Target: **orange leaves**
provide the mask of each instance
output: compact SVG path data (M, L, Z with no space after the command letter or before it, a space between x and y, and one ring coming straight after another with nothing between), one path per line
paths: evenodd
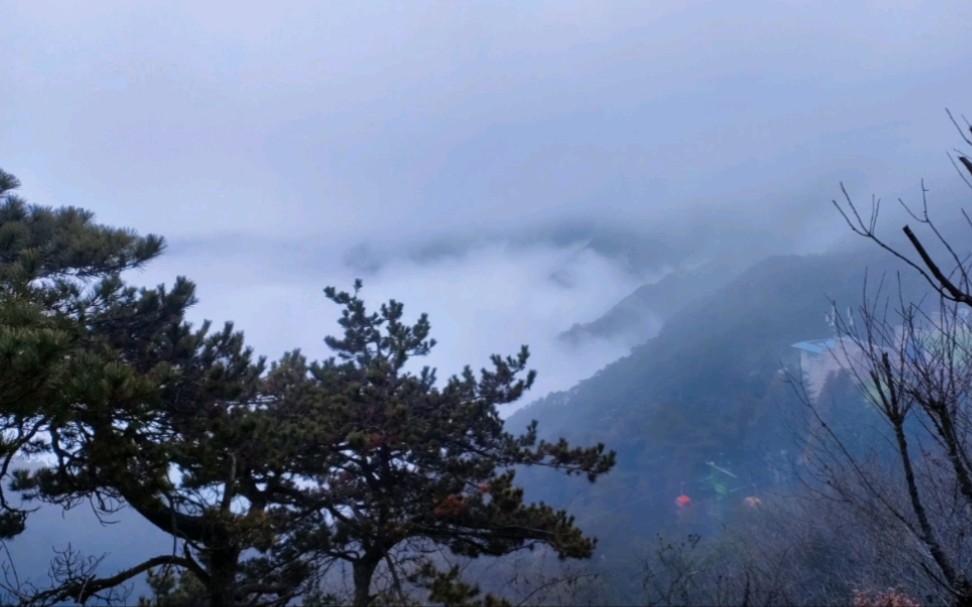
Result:
M471 500L477 500L477 495L467 496L460 494L450 494L443 499L435 502L434 514L438 517L456 517L461 515L467 511L470 505ZM492 492L492 487L491 483L485 481L478 484L475 489L478 492L478 496L484 496Z
M453 517L461 515L468 507L467 499L464 496L456 494L451 494L442 500L436 503L434 512L437 517Z
M870 591L854 590L853 599L853 607L920 607L920 604L901 590L889 589L885 591Z

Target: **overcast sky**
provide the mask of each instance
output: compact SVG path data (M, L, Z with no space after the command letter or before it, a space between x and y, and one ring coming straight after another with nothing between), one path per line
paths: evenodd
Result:
M0 2L4 32L0 68L0 166L22 179L22 194L34 203L86 206L103 222L163 234L171 244L165 256L135 279L152 285L183 273L198 281L201 300L193 319L236 320L257 350L273 358L296 346L319 358L336 314L320 292L328 284L347 288L360 275L369 301L398 297L410 313L428 311L440 346L430 361L449 374L467 362L480 367L490 352L512 353L522 342L532 345L540 378L537 393L567 387L624 352L620 345L594 344L580 351L563 350L552 337L572 324L593 319L639 285L673 268L718 256L821 250L842 227L828 204L842 180L861 197L911 195L923 176L934 189L956 179L945 155L959 140L943 109L972 113L972 4L965 1L922 2L794 0L589 2L548 1L484 2L227 2Z

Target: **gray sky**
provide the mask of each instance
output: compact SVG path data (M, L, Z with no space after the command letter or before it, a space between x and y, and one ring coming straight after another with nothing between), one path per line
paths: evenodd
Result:
M955 180L944 153L959 142L943 108L972 114L972 63L969 48L972 8L968 2L759 0L602 2L532 1L473 3L286 2L272 9L266 2L0 2L4 25L0 119L0 166L23 180L23 195L33 202L90 207L101 221L167 236L168 254L135 279L154 284L184 273L198 282L202 301L193 318L234 319L258 351L273 357L297 345L316 358L337 315L320 292L328 284L347 287L361 275L369 299L399 298L410 312L429 311L440 346L430 361L449 374L466 362L481 366L490 352L512 353L521 343L531 344L541 379L536 392L567 387L624 352L617 344L594 344L579 352L560 349L552 338L575 322L592 320L641 283L674 267L718 256L820 250L842 227L828 204L843 180L861 197L911 195L923 176L933 189Z

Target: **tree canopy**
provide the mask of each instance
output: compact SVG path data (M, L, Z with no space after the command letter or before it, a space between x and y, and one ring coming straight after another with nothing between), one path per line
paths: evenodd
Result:
M301 523L323 557L352 564L356 591L355 604L367 604L371 576L382 561L394 572L393 550L417 552L430 545L438 545L464 556L503 555L530 544L545 543L563 557L590 557L595 542L584 536L567 513L543 504L524 504L523 491L514 484L516 466L547 466L594 480L613 466L615 456L600 445L590 448L572 448L565 442L537 441L536 424L517 437L505 431L496 406L517 400L533 381L534 373L525 371L529 353L525 346L516 357L492 356L492 369L483 369L477 378L469 367L437 389L435 372L426 367L416 374L405 369L410 357L425 355L434 345L425 315L411 326L402 323L403 305L392 300L370 315L358 294L359 282L354 293L326 289L327 296L342 307L343 338L328 337L326 342L338 356L310 366L298 352L287 356L268 373L268 394L273 404L265 413L285 422L275 424L283 442L292 439L292 471L311 482L312 489L300 490L292 479L284 490L295 495L293 506L313 508L316 514Z
M335 357L312 363L296 350L269 366L251 352L231 323L213 331L208 321L196 329L185 318L195 299L195 285L180 276L171 287L139 288L126 284L121 274L158 256L165 241L95 224L91 212L28 205L11 192L18 184L11 175L0 172L0 421L3 431L3 536L21 533L28 513L8 499L13 493L38 502L70 508L86 501L101 515L127 508L174 538L174 549L107 576L73 552L50 588L7 587L21 603L39 604L116 598L119 585L157 567L173 568L199 581L211 604L282 605L309 591L333 562L352 567L356 606L374 602L372 579L379 566L387 569L404 600L403 580L424 584L436 598L451 600L448 588L475 595L455 574L424 555L429 547L443 547L461 556L500 555L542 543L564 558L590 557L595 541L583 535L567 512L527 501L515 481L518 467L549 467L593 481L614 466L614 455L601 445L585 448L538 440L535 423L522 436L507 433L496 407L517 400L533 383L526 346L514 357L496 357L477 375L468 368L438 387L434 370L409 371L409 359L427 354L434 345L425 315L412 325L403 321L403 305L393 300L370 313L358 294L326 289L326 296L342 308L342 336L325 339ZM28 469L19 464L26 455L39 457L42 464Z

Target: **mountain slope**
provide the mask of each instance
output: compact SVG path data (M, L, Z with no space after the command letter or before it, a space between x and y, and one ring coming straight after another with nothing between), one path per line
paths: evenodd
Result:
M865 267L872 278L899 268L894 260L878 251L811 256L778 256L758 263L721 288L676 312L656 337L568 391L549 395L516 412L507 422L514 431L536 418L542 437L564 437L579 444L601 442L618 452L618 467L593 487L579 481L556 479L535 470L524 471L520 477L530 497L568 507L584 530L600 538L599 553L607 568L616 570L632 564L633 555L643 554L658 532L668 529L714 534L721 516L735 502L725 500L727 493L739 498L781 483L796 464L799 442L795 440L789 417L802 409L780 368L784 362L796 358L793 342L827 336L830 330L824 318L834 297L841 309L861 303ZM681 493L690 495L701 515L688 526L673 502ZM906 298L923 291L922 283L908 279L902 287Z
M618 340L629 346L638 346L654 336L669 317L687 304L700 298L725 285L738 271L725 264L712 264L685 272L678 271L668 274L657 282L643 285L622 300L603 315L594 321L576 324L559 336L565 342L575 344L594 338Z

